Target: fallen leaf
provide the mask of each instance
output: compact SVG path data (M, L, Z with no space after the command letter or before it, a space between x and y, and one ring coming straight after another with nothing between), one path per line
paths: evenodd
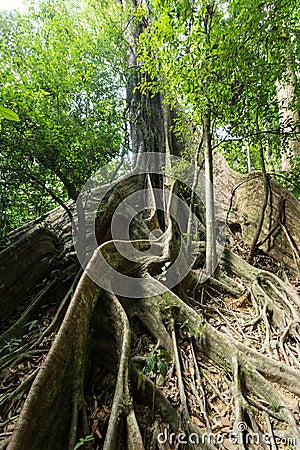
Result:
M191 416L191 418L195 424L199 426L200 427L204 427L205 425L199 418L195 416Z
M223 426L232 426L232 422L227 418L229 417L224 416L226 417L221 417L220 420Z
M91 434L95 434L95 432L98 426L99 419L95 419L97 420L93 420L92 428L91 430Z

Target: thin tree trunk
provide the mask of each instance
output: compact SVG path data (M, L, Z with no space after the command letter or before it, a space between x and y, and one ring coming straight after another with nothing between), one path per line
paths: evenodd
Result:
M268 167L269 171L275 173L275 170L271 156L269 140L267 132L268 130L267 126L265 124L264 129L264 130L266 134L266 139L265 152L266 160Z
M206 177L205 186L206 210L206 268L209 274L212 275L216 268L217 264L216 241L215 216L214 205L214 197L213 174L212 142L211 129L211 114L209 110L206 110L203 116L203 126L204 148L205 170L205 179Z
M267 207L269 194L269 187L268 176L266 170L262 141L259 137L258 144L260 158L260 162L263 180L264 194L262 206L260 215L256 231L253 238L250 250L249 257L249 262L253 259L256 249L258 240L261 232L264 220L266 207ZM259 128L258 115L258 111L259 105L257 108L255 122L256 131L259 136Z
M198 150L195 155L194 161L195 161L193 180L190 205L187 229L187 242L186 244L188 253L190 250L192 241L193 225L193 218L195 198L195 193L198 183L200 169L198 163Z
M247 153L247 162L248 172L249 174L252 170L251 164L251 160L250 145L248 141L246 145Z
M281 132L282 130L281 149L281 170L288 171L291 169L291 160L296 157L300 157L300 144L299 139L296 138L296 133L299 134L299 112L292 103L295 101L296 75L293 69L288 64L286 72L283 77L283 80L277 82L277 93Z

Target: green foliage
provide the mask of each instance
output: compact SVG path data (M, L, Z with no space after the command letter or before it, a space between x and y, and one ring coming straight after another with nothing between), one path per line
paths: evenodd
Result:
M156 365L156 356L154 352L155 351L151 351L148 355L146 361L145 366L143 370L143 374L145 375L149 375L154 369Z
M17 114L13 111L12 110L1 105L0 106L0 119L1 117L8 120L13 121L19 122L20 120Z
M38 322L38 320L36 319L34 320L33 320L25 325L26 326L28 326L28 330L29 332L33 330L33 329L36 325Z
M225 377L229 379L231 381L233 381L233 374L230 366L228 362L224 359L220 360L220 362L222 369L222 371Z
M158 371L158 372L164 376L166 376L167 372L167 366L171 361L171 355L164 349L155 349L153 346L152 349L148 355L146 361L145 366L143 370L143 375L148 375L152 372Z
M122 46L116 51L115 43L108 34L108 27L93 6L72 1L60 0L54 3L49 0L40 0L23 13L0 13L0 47L1 101L9 108L0 107L0 115L16 121L10 123L1 121L0 160L0 222L2 236L19 224L36 217L56 205L50 191L63 200L76 197L83 185L92 173L122 151L124 112L124 101L121 87L124 82L124 67L118 63Z
M98 168L125 151L129 139L124 140L126 116L123 88L133 68L126 68L126 51L131 43L124 39L124 33L132 22L143 25L144 30L139 40L139 65L142 81L139 87L140 91L162 92L170 105L180 104L184 117L194 123L197 130L201 130L204 110L211 112L213 145L223 153L233 168L242 172L247 172L246 147L250 147L252 170L261 169L256 147L260 140L268 148L274 167L278 170L284 139L288 147L290 134L284 134L281 127L282 113L277 101L277 85L290 82L287 69L296 71L299 58L299 7L297 1L279 2L248 0L242 4L238 0L206 2L202 0L154 0L147 2L147 8L143 6L125 8L121 2L87 0L88 2L39 0L31 5L26 13L0 13L0 60L1 82L0 115L1 123L0 148L0 221L2 237L15 227L44 213L56 205L53 194L63 200L71 197L75 198L86 180ZM299 111L299 85L295 83L295 100L290 104L294 111ZM178 118L174 128L181 135L186 134L188 128ZM299 168L296 162L291 172L291 182L295 184ZM259 133L254 127L258 115Z
M219 148L235 169L245 172L247 168L245 146L251 145L251 168L261 170L257 150L258 142L262 140L264 148L268 147L272 157L276 161L275 168L279 168L280 150L283 144L280 126L280 109L277 100L278 83L290 83L287 67L291 70L296 70L300 47L296 38L299 32L299 4L294 0L287 2L277 2L248 0L242 3L238 0L206 2L202 0L175 0L168 2L161 0L153 0L151 3L153 18L139 40L139 57L144 77L140 87L141 91L163 92L167 101L172 105L180 104L186 114L196 126L201 128L204 111L209 110L213 120L212 129L214 146ZM295 111L299 110L299 95L296 94L292 107ZM259 132L256 128L256 119L258 115Z
M167 350L163 349L157 349L153 346L151 346L151 350L148 355L146 359L145 365L142 371L139 373L138 388L140 387L144 375L150 375L152 372L156 377L159 373L162 377L166 377L168 370L168 366L172 359L170 354Z
M94 436L92 435L86 435L85 437L81 438L80 439L76 444L74 448L74 450L76 450L81 447L86 443L91 441L94 440Z
M294 195L298 197L299 199L300 195L300 184L299 180L300 168L300 157L295 157L291 162L291 167L289 171L287 172L280 172L278 175L278 181L282 183L288 188L293 191Z
M190 323L188 319L187 318L184 322L179 324L180 325L179 328L182 332L185 335L189 335L190 333L191 327Z
M163 300L160 302L158 306L160 309L167 310L171 309L179 305L174 295L171 294L167 292L166 292L161 295Z
M22 339L20 339L13 337L15 338L11 338L9 341L5 341L5 343L0 349L0 354L2 353L7 354L5 353L10 353L12 352L21 346L22 342Z
M203 319L201 315L201 319L199 323L198 328L196 328L190 323L189 319L186 319L184 322L176 324L179 325L179 329L182 333L184 336L188 336L188 337L192 336L196 338L201 338L201 337L203 333L204 324L203 323Z

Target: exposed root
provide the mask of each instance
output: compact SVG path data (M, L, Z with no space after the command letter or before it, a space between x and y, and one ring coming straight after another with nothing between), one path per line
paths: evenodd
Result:
M27 392L30 388L33 382L36 377L39 370L40 369L37 369L32 373L12 392L8 394L1 397L0 400L0 411L4 414L16 405L19 401Z
M183 383L181 368L180 359L177 345L175 329L174 324L174 320L175 319L171 318L170 323L171 332L172 336L173 348L173 354L175 363L177 379L179 392L180 394L180 398L183 409L188 416L188 414L187 402Z
M118 424L122 414L126 409L130 409L130 417L127 416L128 438L130 443L129 448L133 448L132 446L135 440L142 445L142 441L131 404L131 401L128 384L129 380L128 371L128 364L130 352L131 336L130 326L125 312L117 299L114 295L110 295L110 298L120 317L119 326L123 326L122 334L121 345L117 378L113 403L104 445L104 450L113 450L116 446L117 433L118 429ZM143 444L141 448L143 450Z
M67 430L70 425L68 417L71 417L70 401L73 397L73 411L79 403L76 398L83 392L83 373L90 316L99 294L99 288L84 274L79 283L62 325L52 346L45 363L41 368L34 382L23 408L22 413L17 425L17 429L8 446L9 450L24 448L42 448L47 441L48 448L67 447L66 442ZM36 431L35 424L40 428L42 416L45 421L43 428L44 436L40 436ZM61 409L65 411L63 418L60 413ZM56 430L56 437L52 431L54 426ZM46 384L49 389L43 389ZM60 442L58 446L58 433Z
M59 245L58 240L53 233L45 229L37 228L27 233L21 238L5 249L0 252L0 265L1 269L0 276L0 295L2 299L1 306L1 322L9 318L14 311L20 300L23 300L33 287L42 281L51 268L50 259L58 253Z
M60 327L63 320L70 301L74 293L79 280L82 275L82 269L79 269L73 281L71 286L68 290L61 302L57 311L51 322L41 335L36 341L32 343L30 348L36 347L42 342L45 337L49 336L53 333L56 333Z
M1 334L0 339L0 347L6 341L8 341L12 338L17 338L24 335L24 328L33 320L37 317L41 309L50 303L52 299L56 299L58 295L62 295L67 288L71 279L75 276L73 273L67 275L65 279L56 278L43 288L35 298L31 302L27 309L23 312L19 318L8 330ZM76 280L78 283L78 278Z
M205 440L207 432L211 435L237 433L239 449L247 449L247 436L253 432L259 437L259 448L276 449L276 437L288 435L300 443L299 418L286 398L289 394L293 400L300 395L300 299L293 286L270 273L252 266L228 250L224 252L221 267L212 278L202 283L202 271L196 266L177 287L160 295L162 284L153 278L172 257L176 243L170 231L173 225L171 221L164 237L151 243L154 253L150 256L145 252L149 247L145 223L135 232L144 239L103 242L95 252L85 273L78 273L64 294L61 304L47 328L38 336L31 336L23 346L1 357L3 380L7 380L16 367L38 351L45 352L44 346L51 334L58 333L39 372L35 371L1 400L4 414L21 404L21 400L33 382L14 433L8 444L8 450L66 448L73 450L79 439L88 434L94 435L89 448L101 447L106 450L164 448L158 440L162 433L171 449L176 447L181 432L198 437L198 442L187 441L184 448L221 449L221 444ZM87 273L108 284L114 280L105 280L106 274L101 272L101 257L120 273L149 279L148 289L144 298L126 298L107 293L92 282ZM144 373L141 382L141 366L146 364L149 348L168 350L173 360L160 387L151 380L157 380L157 373ZM100 367L112 374L112 381L105 399L88 394ZM44 303L49 288L36 297L36 303L24 313L21 322L33 317L32 310ZM137 333L136 340L140 343L133 348L131 333L136 322L141 329ZM115 191L107 206L109 211L121 200ZM274 439L269 448L263 442L263 436L267 431ZM128 261L137 249L140 256L129 266ZM148 226L157 226L157 217L152 213ZM128 259L119 254L118 246L122 247ZM110 238L105 224L102 234ZM148 411L148 415L140 415L141 407ZM17 328L12 328L9 335L14 337ZM131 192L134 188L131 184L126 187Z

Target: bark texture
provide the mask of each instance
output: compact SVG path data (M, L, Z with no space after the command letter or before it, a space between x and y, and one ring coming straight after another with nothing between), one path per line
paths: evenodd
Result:
M221 155L216 153L214 159L216 196L219 202L223 204L228 212L228 223L233 233L240 233L244 242L250 246L259 219L264 196L263 178L260 172L252 172L248 174L239 174L231 169ZM300 208L298 199L289 191L285 189L269 175L269 183L270 191L261 232L258 241L258 248L273 257L280 262L282 261L290 266L297 272L299 268L299 252L300 246L299 233Z

